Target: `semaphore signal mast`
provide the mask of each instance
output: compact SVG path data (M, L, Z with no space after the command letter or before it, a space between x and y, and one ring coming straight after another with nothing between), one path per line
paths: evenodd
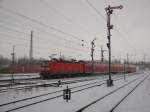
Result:
M111 14L112 14L114 9L121 9L124 7L122 5L113 7L112 8L109 4L109 6L105 8L105 9L107 16L107 35L108 41L107 45L109 54L109 79L107 81L107 86L109 87L113 85L113 80L111 78L111 31L110 33L111 29L113 29L113 25L111 25L110 21L111 23Z

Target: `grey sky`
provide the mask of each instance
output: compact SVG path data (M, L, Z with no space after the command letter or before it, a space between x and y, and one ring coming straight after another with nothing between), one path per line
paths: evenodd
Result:
M120 4L125 7L121 10L114 10L114 14L112 16L112 24L114 25L114 29L112 32L112 51L113 58L119 58L121 54L123 60L125 58L127 53L129 53L130 59L142 60L145 53L148 61L150 54L149 48L150 36L149 26L150 28L150 12L149 14L150 6L150 0L87 0L98 10L99 14L94 10L86 0L0 0L0 50L0 54L6 56L10 58L10 53L12 49L12 45L16 45L16 53L17 57L24 56L29 56L29 49L30 31L33 30L34 32L34 57L41 57L48 58L48 56L55 53L64 55L79 59L90 59L90 43L95 36L96 40L95 59L100 59L100 47L103 43L104 49L107 49L106 46L107 41L106 34L106 17L104 8L109 4L113 6L120 5ZM85 40L83 48L82 41L80 40ZM107 53L105 53L105 58L107 58Z

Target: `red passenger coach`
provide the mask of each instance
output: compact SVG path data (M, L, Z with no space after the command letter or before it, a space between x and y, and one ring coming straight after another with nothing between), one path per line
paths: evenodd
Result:
M14 65L14 72L17 73L37 73L41 71L42 69L40 65L41 64L37 65ZM13 66L10 66L10 70L12 67Z

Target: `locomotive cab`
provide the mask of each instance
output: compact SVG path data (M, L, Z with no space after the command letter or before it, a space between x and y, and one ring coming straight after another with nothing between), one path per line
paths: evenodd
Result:
M43 68L42 71L46 71L47 70L49 66L47 65L49 65L48 62L49 61L45 61L41 64L41 68Z
M49 61L43 61L41 65L42 71L41 69L40 76L42 78L44 78L46 74L48 74L50 69L49 66Z

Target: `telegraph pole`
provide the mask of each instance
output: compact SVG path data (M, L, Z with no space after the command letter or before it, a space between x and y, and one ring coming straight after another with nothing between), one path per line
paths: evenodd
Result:
M11 73L12 74L11 77L12 84L14 84L14 72L15 66L14 68L15 62L15 46L13 44L13 50L11 54L12 58Z
M144 54L143 57L143 67L145 71L146 63L146 54Z
M126 75L126 62L124 58L124 80L126 80L125 73Z
M60 60L62 55L61 54L62 54L61 51L60 49L60 58Z
M94 40L95 42L96 38L94 38L91 43L92 47L91 48L91 53L92 65L92 75L94 72L94 57L93 57L95 45Z
M31 31L31 35L30 44L30 50L29 54L30 66L31 66L33 59L33 31Z
M127 64L129 64L129 54L127 52Z
M102 64L104 60L104 52L107 50L103 50L103 44L101 47L101 60Z
M122 58L120 53L120 58L119 59L121 65L121 58Z
M107 81L107 85L108 87L113 86L113 80L111 78L111 37L110 39L111 35L111 31L109 30L113 29L113 25L111 25L110 21L111 23L111 17L110 17L113 12L114 9L121 9L124 7L122 5L113 7L112 8L109 4L109 6L105 8L105 9L107 16L107 31L108 29L107 33L108 43L107 44L109 55L109 79Z
M127 72L128 72L129 60L129 54L127 52Z

